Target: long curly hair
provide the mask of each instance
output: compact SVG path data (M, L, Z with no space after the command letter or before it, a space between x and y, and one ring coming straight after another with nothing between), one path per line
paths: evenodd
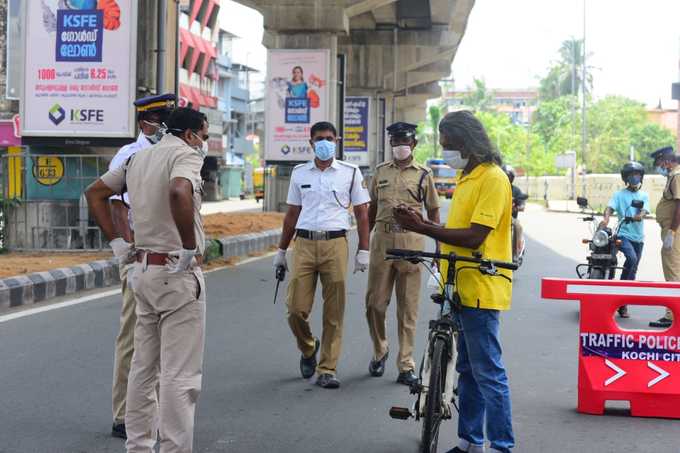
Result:
M448 142L460 143L464 149L463 150L475 156L480 163L492 162L498 165L502 165L502 157L492 144L484 127L471 111L464 110L447 113L440 122L438 127L440 134L446 138Z

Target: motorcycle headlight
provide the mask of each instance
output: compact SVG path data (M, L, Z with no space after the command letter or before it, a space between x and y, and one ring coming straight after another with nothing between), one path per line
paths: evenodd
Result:
M602 230L598 230L594 235L592 239L592 243L597 247L603 247L607 245L609 241L609 237L607 233L606 232Z

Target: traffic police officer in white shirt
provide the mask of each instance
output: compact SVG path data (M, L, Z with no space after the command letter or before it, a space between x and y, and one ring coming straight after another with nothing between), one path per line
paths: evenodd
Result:
M133 351L134 328L136 320L134 294L128 282L129 271L135 258L129 253L131 249L128 245L134 243L134 235L128 195L126 191L122 196L116 195L110 197L112 217L119 238L112 241L111 245L119 265L119 270L123 300L121 312L119 332L116 339L114 362L114 371L112 391L112 404L113 418L112 437L127 438L124 419L125 413L128 378ZM161 140L164 130L163 125L175 106L176 98L175 94L164 94L144 97L134 101L140 133L136 141L123 147L116 153L109 166L109 172L123 166L136 152L150 147Z
M355 259L354 272L367 270L369 261L369 234L368 205L370 197L358 167L335 159L337 133L334 126L327 122L318 122L312 126L310 133L315 156L312 161L299 165L292 172L287 200L288 210L284 220L279 249L274 261L274 268L284 267L288 269L286 251L292 239L296 236L292 261L292 273L287 296L288 321L301 352L300 369L303 378L307 379L318 373L316 384L324 388L338 388L340 383L336 376L337 361L340 355L346 294L345 284L347 271L348 249L347 231L350 227L350 206L352 206L357 223L359 244ZM318 276L321 280L323 301L323 328L321 341L312 335L309 322ZM321 351L318 363L316 356L320 347Z

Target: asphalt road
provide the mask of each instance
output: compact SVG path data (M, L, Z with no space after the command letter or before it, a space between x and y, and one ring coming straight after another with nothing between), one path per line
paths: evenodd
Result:
M343 386L338 390L323 390L299 378L297 350L286 323L282 293L276 306L271 303L274 283L270 257L208 274L207 339L203 388L198 407L195 437L196 452L417 452L420 426L412 421L394 421L386 415L390 405L410 405L411 399L406 388L395 383L397 371L392 358L384 378L369 378L366 368L372 351L364 317L365 274L350 275L343 352L338 372ZM576 302L540 300L540 276L573 276L573 267L586 252L579 240L588 230L571 215L551 214L532 209L524 216L530 249L524 266L515 276L513 309L502 316L504 355L511 382L517 452L635 452L680 453L680 421L634 418L619 410L602 417L576 413L577 337L578 308ZM123 441L110 437L110 401L113 347L120 304L118 295L0 323L0 453L66 453L123 452ZM641 270L642 278L659 279L657 231L649 224L650 239ZM443 424L440 448L442 452L452 447L457 427L454 419ZM432 304L422 302L417 351L422 349L426 322L436 311ZM633 308L629 326L641 326L648 320L659 315L659 310ZM389 315L392 351L397 349L393 306ZM317 304L312 320L319 334L320 308Z

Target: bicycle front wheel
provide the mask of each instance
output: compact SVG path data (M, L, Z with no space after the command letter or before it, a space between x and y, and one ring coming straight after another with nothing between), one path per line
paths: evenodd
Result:
M444 384L446 380L446 362L448 359L446 348L446 342L440 338L436 338L431 359L429 385L425 405L425 410L421 438L421 453L436 453L437 449L439 430L440 425L443 418L443 404L442 397L444 390Z

